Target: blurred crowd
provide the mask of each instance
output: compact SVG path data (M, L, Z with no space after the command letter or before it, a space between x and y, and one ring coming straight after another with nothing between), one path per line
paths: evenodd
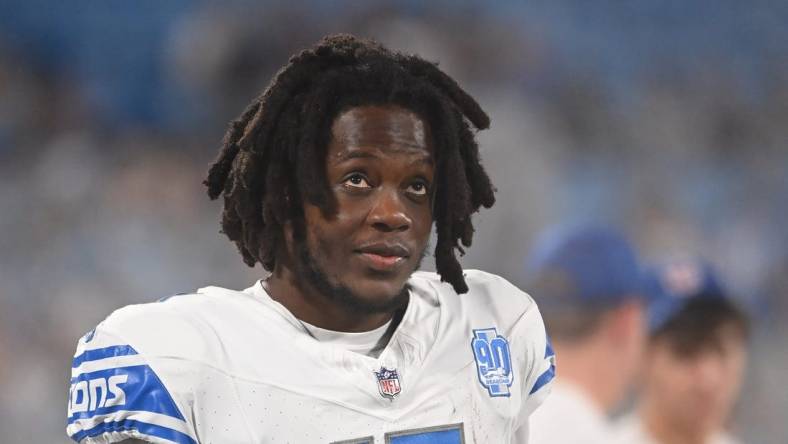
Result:
M117 307L213 284L242 289L264 272L244 266L232 244L218 232L219 205L208 200L201 182L226 126L264 86L289 55L331 32L353 32L435 61L468 88L492 117L492 128L478 135L485 164L498 189L498 205L474 219L478 234L462 265L500 274L524 286L526 258L540 229L556 223L599 222L622 227L646 258L688 252L711 259L731 290L753 318L750 355L741 399L730 426L746 443L785 443L788 433L784 419L788 401L782 377L788 372L788 94L788 8L769 1L626 2L544 1L524 2L416 1L322 2L69 2L0 0L0 442L67 442L64 430L70 359L77 339Z

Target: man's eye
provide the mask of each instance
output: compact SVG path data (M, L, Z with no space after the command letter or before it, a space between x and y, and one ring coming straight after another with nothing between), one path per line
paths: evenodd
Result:
M365 177L359 174L353 174L345 179L345 185L350 187L357 188L366 188L370 187L369 183Z
M426 195L427 193L427 188L426 184L419 182L412 184L408 187L408 192L409 192L416 195Z

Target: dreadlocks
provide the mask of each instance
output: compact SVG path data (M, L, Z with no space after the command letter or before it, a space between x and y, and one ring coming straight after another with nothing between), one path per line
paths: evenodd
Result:
M478 148L469 124L478 130L489 128L489 118L476 101L435 65L416 56L390 51L374 41L359 39L349 35L326 36L315 46L292 57L287 65L279 71L265 91L249 105L240 117L232 122L223 140L221 150L204 183L212 200L223 194L222 230L237 246L246 264L252 266L259 261L267 271L273 270L284 236L283 225L292 222L295 241L305 237L303 203L308 202L320 208L325 215L334 214L336 203L325 178L325 156L333 120L340 112L355 106L394 103L417 113L431 125L436 155L436 187L433 204L437 233L435 252L437 270L442 280L450 283L459 294L468 290L454 250L464 254L463 248L471 245L473 230L470 216L482 206L489 208L494 204L494 189L479 160Z

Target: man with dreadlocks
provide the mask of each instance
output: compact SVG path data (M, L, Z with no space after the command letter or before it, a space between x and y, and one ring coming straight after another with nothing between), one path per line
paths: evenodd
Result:
M532 299L500 277L474 270L462 270L454 254L472 243L471 214L494 203L494 189L480 162L473 129L487 129L490 120L477 103L437 66L418 57L393 52L372 41L341 35L328 37L292 58L266 89L229 128L220 153L205 182L210 198L223 197L222 230L236 244L247 265L261 264L271 274L242 292L210 287L155 303L130 306L116 311L79 342L72 369L68 433L77 442L104 443L134 440L161 443L479 443L525 443L528 438L528 417L547 395L553 374L553 357L540 315ZM434 223L437 234L435 253L437 273L417 272Z

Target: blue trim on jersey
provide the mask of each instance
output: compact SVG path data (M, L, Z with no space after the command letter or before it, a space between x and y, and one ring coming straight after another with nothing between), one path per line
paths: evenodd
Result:
M555 366L551 364L550 368L544 371L537 379L528 395L534 394L536 392L553 379L555 375Z
M76 368L84 362L94 361L114 357L139 354L129 345L120 345L118 346L113 346L91 350L87 350L73 359L72 364L72 368Z
M463 423L451 425L434 427L422 429L389 433L385 434L385 442L391 444L460 444L464 442L464 438Z
M555 375L555 366L554 362L555 354L548 337L546 343L545 359L550 359L550 367L546 370L538 377L528 395L534 394L536 392L553 379Z
M183 416L169 393L154 371L147 365L132 366L108 369L88 373L84 373L71 380L71 390L70 409L72 413L68 420L69 425L78 419L85 419L120 411L142 411L161 414L185 421ZM123 398L116 401L119 396Z
M546 340L546 347L545 356L543 357L547 358L554 357L555 353L551 344L549 337L547 337Z
M85 438L98 436L105 433L130 431L135 430L143 434L164 439L180 444L197 444L195 440L183 433L169 428L134 420L122 420L124 421L108 422L102 423L90 429L78 432L70 436L74 441L79 442Z
M402 436L392 437L389 442L392 444L448 444L455 443L459 444L463 442L460 430L458 429L451 430L446 430Z

